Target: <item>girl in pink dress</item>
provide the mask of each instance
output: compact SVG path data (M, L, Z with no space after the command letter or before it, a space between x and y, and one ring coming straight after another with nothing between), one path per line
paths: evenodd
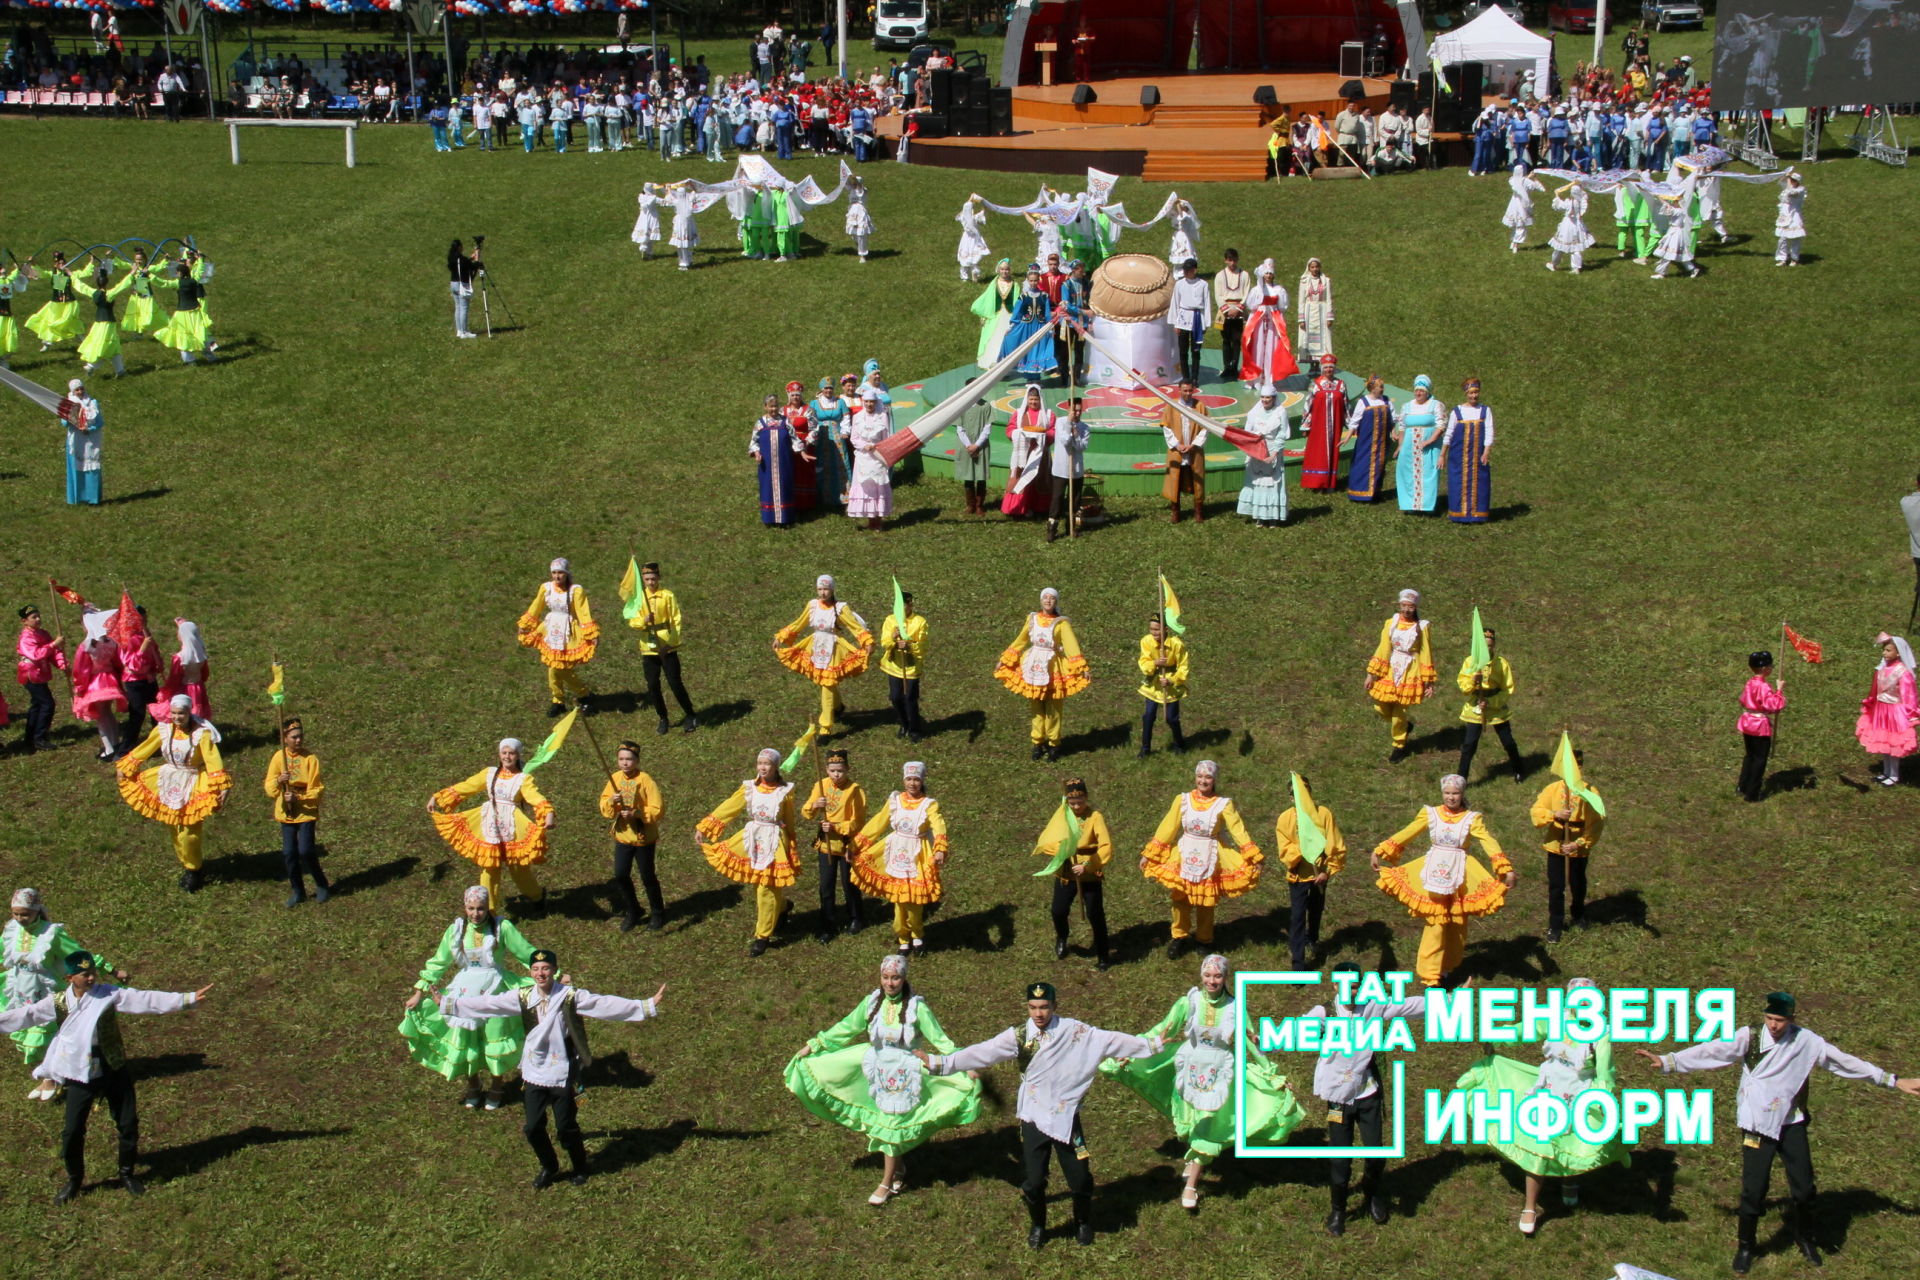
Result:
M1916 725L1920 725L1920 707L1916 706L1914 653L1905 639L1882 633L1875 638L1882 648L1882 659L1874 670L1873 679L1856 725L1856 739L1869 754L1882 756L1882 764L1873 774L1885 786L1894 786L1899 780L1900 759L1916 750Z
M104 620L107 614L93 614L103 620L97 633L91 625L87 638L77 651L72 673L72 712L76 720L93 723L100 737L101 749L96 758L111 760L118 753L120 725L117 716L126 712L127 704L121 684L122 665L118 645L104 632Z
M183 618L175 618L179 649L170 661L168 674L158 697L148 710L156 723L165 721L169 715L170 700L174 695L184 694L190 698L192 714L199 719L211 719L211 711L206 689L209 673L207 651L197 624Z

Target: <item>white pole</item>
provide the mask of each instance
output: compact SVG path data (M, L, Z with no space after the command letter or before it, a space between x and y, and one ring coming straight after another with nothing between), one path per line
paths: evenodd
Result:
M346 137L346 167L351 168L356 167L355 139L356 125L349 123L345 131Z
M1607 24L1607 0L1596 0L1596 12L1594 32L1594 51L1591 65L1597 68L1602 64L1604 35Z
M838 72L839 78L844 82L847 77L847 15L846 0L838 0L837 13L837 38Z
M239 165L241 161L238 126L230 122L229 127L231 160L233 165Z

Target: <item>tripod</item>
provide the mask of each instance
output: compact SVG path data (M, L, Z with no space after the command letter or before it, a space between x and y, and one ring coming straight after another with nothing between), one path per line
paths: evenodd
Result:
M483 265L477 273L483 304L483 314L488 338L493 336L491 324L490 301L491 294L494 290L489 272ZM508 322L517 328L517 321L503 293L502 299Z

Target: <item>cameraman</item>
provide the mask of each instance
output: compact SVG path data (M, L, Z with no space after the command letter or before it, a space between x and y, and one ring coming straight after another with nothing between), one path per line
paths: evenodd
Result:
M470 254L463 252L462 242L457 239L451 242L447 257L451 293L453 301L456 336L460 338L474 338L478 336L468 328L468 312L476 278L484 270L481 258L484 237L477 237L475 246Z

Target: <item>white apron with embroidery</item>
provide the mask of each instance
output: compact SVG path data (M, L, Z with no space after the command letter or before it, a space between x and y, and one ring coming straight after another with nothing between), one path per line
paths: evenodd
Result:
M572 627L571 589L561 589L550 583L543 589L546 612L544 626L544 637L547 647L555 651L563 651L568 649Z
M819 670L827 670L834 665L838 638L839 604L825 605L816 601L809 606L809 624L813 632L810 655L813 666Z
M1045 455L1046 437L1053 424L1052 415L1044 410L1037 414L1023 409L1019 414L1020 426L1013 432L1011 443L1010 470L1015 477L1011 489L1014 494L1022 494L1037 477Z
M920 1101L922 1086L922 1066L911 1050L920 996L910 997L903 1008L901 1022L897 1025L886 1022L884 995L876 990L869 1026L869 1048L863 1059L862 1070L877 1109L886 1114L898 1115L912 1112Z
M516 815L519 793L528 775L522 772L504 780L499 778L499 769L495 767L487 771L487 796L482 808L481 823L481 835L489 844L504 845L516 839Z
M183 811L191 798L200 777L200 771L193 763L195 742L206 730L196 727L187 734L181 734L170 725L160 744L159 754L161 758L157 781L157 793L160 804L169 809Z
M1228 802L1225 797L1217 796L1206 810L1195 808L1190 791L1181 795L1181 833L1177 845L1180 856L1180 872L1182 879L1190 883L1204 882L1213 876L1218 866L1218 841L1213 837L1219 817Z
M885 847L885 871L890 878L910 880L917 876L926 823L927 798L923 797L917 807L906 806L900 793L894 792L888 797L890 830Z
M1406 671L1414 660L1419 638L1425 623L1417 623L1412 626L1395 625L1390 635L1390 661L1391 680L1397 686L1404 682Z
M1422 885L1430 893L1442 896L1455 894L1462 888L1466 875L1466 844L1471 826L1478 815L1473 811L1467 811L1452 819L1445 817L1439 807L1429 806L1427 810L1430 847L1422 866Z
M763 871L769 868L779 855L781 828L778 820L782 803L793 787L793 783L786 783L772 792L762 792L752 779L741 783L746 799L746 821L742 831L742 848L752 870Z
M0 943L4 948L6 1007L12 1008L34 1003L55 991L60 986L49 966L51 946L60 926L45 922L36 935L31 926L22 927L17 921L8 921L0 935Z
M1185 1037L1174 1055L1176 1088L1183 1099L1197 1110L1213 1112L1229 1102L1234 1076L1233 1039L1237 1022L1237 1004L1230 999L1216 1011L1216 1024L1204 1026L1205 997L1197 986L1189 991L1189 1012Z
M1050 670L1052 661L1056 654L1056 643L1054 633L1054 622L1044 621L1038 613L1029 615L1028 647L1021 659L1021 677L1029 686L1050 690L1051 675Z
M454 921L454 959L458 967L452 978L445 984L444 995L458 997L488 995L498 991L502 984L501 975L494 956L497 940L497 932L483 932L478 945L469 945L466 937L471 926L464 917ZM477 1030L487 1020L457 1015L443 1015L447 1025L465 1030Z

